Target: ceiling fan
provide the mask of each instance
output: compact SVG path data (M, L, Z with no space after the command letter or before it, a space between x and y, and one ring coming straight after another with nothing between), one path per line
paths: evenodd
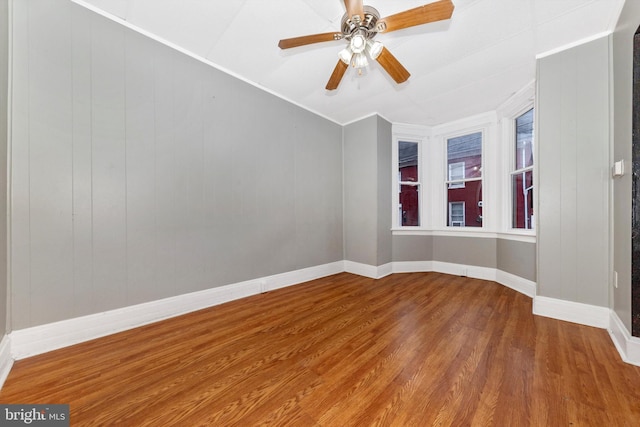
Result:
M348 46L339 53L339 60L326 86L327 91L336 89L350 64L359 70L368 65L367 56L377 61L398 84L407 80L410 74L402 64L378 41L372 39L379 33L386 33L432 22L448 19L452 16L454 6L451 0L441 0L401 12L381 19L378 12L375 8L363 4L363 0L344 0L346 12L341 21L341 32L333 32L309 35L280 40L278 45L282 50L317 43L346 39Z

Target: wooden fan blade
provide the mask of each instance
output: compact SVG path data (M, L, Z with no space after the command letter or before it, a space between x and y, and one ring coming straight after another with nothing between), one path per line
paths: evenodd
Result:
M362 0L344 0L345 5L348 18L350 19L355 15L359 15L361 22L364 18L363 0Z
M296 37L287 39L283 39L279 41L278 46L282 49L286 49L317 43L338 40L342 39L343 36L342 33L333 33L325 33Z
M454 6L451 0L441 0L436 2L425 5L383 18L378 21L376 28L380 33L384 33L403 29L432 22L448 19L452 16Z
M348 67L348 64L346 64L341 60L339 60L326 86L326 90L333 90L337 88Z
M376 59L377 61L397 83L403 83L410 77L410 73L404 67L390 52L386 47L383 47L380 53Z

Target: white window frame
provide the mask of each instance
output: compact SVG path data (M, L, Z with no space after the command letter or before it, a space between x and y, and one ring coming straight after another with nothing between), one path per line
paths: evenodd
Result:
M393 130L392 153L392 206L393 204L391 230L409 230L418 231L428 228L427 221L428 216L425 210L426 200L428 197L425 193L424 182L425 176L424 166L425 148L429 133L427 128L423 126L411 125L394 125ZM418 144L418 181L401 182L399 178L399 160L398 150L400 141L409 142ZM403 184L417 186L418 190L418 211L420 226L403 226L402 221L401 208L399 200L400 185Z
M538 202L538 195L535 189L537 185L537 164L536 164L538 145L536 132L538 116L535 111L537 107L535 100L535 81L531 81L496 110L500 122L499 135L499 149L498 158L500 162L498 172L498 187L500 203L499 207L500 218L498 231L500 235L510 239L531 242L536 242L535 216L533 229L513 228L512 175L515 170L516 131L515 126L515 119L530 110L534 108L534 149L533 182L534 186L533 203L534 208Z
M443 200L441 205L447 206L446 210L447 214L441 221L441 228L448 230L454 229L457 230L462 228L469 231L481 231L486 230L485 218L484 199L486 198L485 187L485 174L486 144L486 139L490 123L483 123L483 125L465 128L464 130L442 135L442 148L443 156L442 160L446 167L447 171L443 193ZM483 221L481 227L469 227L465 224L463 227L450 225L449 215L448 189L464 188L467 182L481 181L483 190ZM452 180L449 174L449 167L447 151L448 140L458 137L469 135L476 133L481 133L481 177L467 178L464 171L462 180Z
M534 141L532 141L535 150L535 110L533 106L529 108L525 108L512 119L513 130L510 143L512 148L511 155L509 182L510 188L513 184L513 180L516 175L523 174L523 179L527 172L534 174L534 180L535 178L534 169L536 157L535 152L532 152L533 158L533 165L517 169L516 168L517 137L516 130L516 120L523 115L531 110L534 110ZM535 218L533 214L531 217L532 224L527 228L517 228L513 226L514 208L513 191L511 191L509 199L510 207L509 228L513 230L524 231L531 230L535 230ZM534 191L534 198L535 196L535 180L530 188L530 191Z

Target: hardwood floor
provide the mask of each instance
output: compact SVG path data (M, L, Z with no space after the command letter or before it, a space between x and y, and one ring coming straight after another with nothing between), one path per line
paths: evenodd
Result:
M0 394L1 403L70 403L72 426L233 426L281 425L304 426L490 426L636 426L640 424L640 368L622 362L606 331L532 315L532 299L492 282L432 273L396 274L376 281L345 273L281 289L16 362Z

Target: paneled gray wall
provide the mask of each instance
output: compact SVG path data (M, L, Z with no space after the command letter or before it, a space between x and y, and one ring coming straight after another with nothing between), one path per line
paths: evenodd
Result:
M11 236L13 330L330 262L343 260L342 205L342 131L341 127L168 48L65 0L33 0L14 2L14 30Z
M377 117L372 116L343 127L344 161L344 238L345 260L371 265L377 265L377 233L378 229L377 220L378 207L377 202L377 134L376 125Z
M8 314L8 306L7 297L8 293L7 282L7 226L7 159L8 115L8 77L9 57L8 46L9 48L8 27L8 0L0 0L0 337L9 329Z
M600 306L608 306L609 258L609 188L610 182L609 105L609 37L603 38L539 59L537 74L538 91L537 96L538 195L539 207L536 213L539 221L538 236L538 295Z
M632 129L633 37L640 24L640 2L626 1L620 16L620 20L612 37L612 44L614 112L613 119L613 151L614 161L624 160L627 168L626 174L622 177L615 179L613 183L613 222L614 226L613 247L613 268L618 274L618 289L612 288L613 309L631 333L631 217L632 177L631 173L632 163Z
M344 127L344 223L345 259L351 261L374 266L382 265L391 261L392 244L391 237L391 178L390 174L391 154L391 123L377 116L372 116Z
M377 165L378 170L377 175L378 180L377 185L378 214L377 215L377 261L376 265L380 266L392 262L392 235L391 231L392 217L392 211L390 208L392 205L392 178L391 174L392 170L390 166L392 162L392 124L381 117L377 117Z

